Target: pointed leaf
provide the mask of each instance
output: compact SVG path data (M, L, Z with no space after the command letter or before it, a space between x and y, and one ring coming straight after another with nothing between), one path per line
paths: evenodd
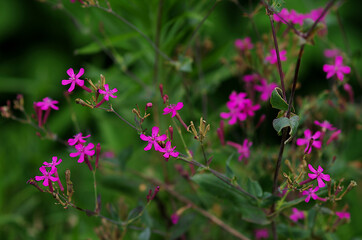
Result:
M271 102L272 107L277 109L286 111L288 110L288 106L287 102L283 99L282 94L281 88L277 87L273 90L270 100L270 104Z

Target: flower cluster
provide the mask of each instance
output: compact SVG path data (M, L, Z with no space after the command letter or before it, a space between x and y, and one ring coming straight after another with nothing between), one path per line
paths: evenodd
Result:
M242 92L238 93L237 94L235 91L231 93L229 97L230 101L228 101L226 105L229 110L229 112L221 112L220 117L224 119L231 119L228 121L229 125L233 125L239 121L244 121L249 116L254 116L255 114L254 112L261 108L259 104L253 105L251 99L246 98L247 94Z
M75 135L74 134L73 138L68 139L68 143L70 146L74 146L77 151L78 152L74 152L70 153L70 157L78 157L79 155L78 162L79 163L86 162L91 171L93 169L89 161L89 158L95 155L96 151L97 151L96 158L96 162L95 163L97 169L98 165L100 148L100 144L98 143L95 151L94 149L94 145L95 144L91 143L86 144L86 140L83 139L90 137L90 135L84 136L83 137L82 133L79 133Z
M283 8L280 13L276 14L273 15L273 17L275 22L281 22L285 24L288 22L289 23L303 25L304 20L306 19L310 19L314 21L316 21L322 13L323 12L323 8L314 9L310 12L305 14L302 14L297 12L293 9L289 11L288 9L284 8ZM325 15L321 20L321 21L325 21Z
M249 50L253 48L253 43L252 45L250 37L247 37L243 39L236 39L234 43L235 47L239 50L242 51Z
M165 154L163 154L163 155L167 162L170 157L171 156L177 158L180 152L176 152L175 149L177 147L173 147L172 148L170 140L165 143L163 142L166 141L167 137L165 134L159 136L159 129L156 125L152 128L152 132L151 136L147 136L143 134L140 135L140 138L144 141L148 142L148 145L143 149L146 151L150 150L153 145L155 150ZM161 147L162 144L165 147Z
M271 64L276 64L277 62L277 56L276 51L275 49L271 49L270 52L270 54L265 57L265 61L270 63ZM281 50L280 52L279 50L280 61L285 61L287 60L286 53L287 53L286 50Z
M52 182L57 182L61 191L64 191L64 188L61 183L59 178L58 171L56 166L60 164L62 161L60 158L58 161L58 157L54 156L52 157L52 161L51 163L45 162L42 164L44 165L39 168L40 172L44 175L40 176L35 176L35 180L38 181L43 181L43 186L48 186L50 191L53 192L53 187Z

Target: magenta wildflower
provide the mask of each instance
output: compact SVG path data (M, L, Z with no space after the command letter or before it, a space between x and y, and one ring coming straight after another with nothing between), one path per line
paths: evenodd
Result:
M177 158L179 154L179 152L174 151L176 147L176 146L172 148L171 146L171 142L169 141L167 142L166 143L165 148L161 148L159 151L165 154L162 155L164 156L167 162L169 158L170 158L170 156Z
M350 213L348 212L342 211L344 212L335 212L336 215L341 219L343 219L344 218L349 220L350 218Z
M230 141L227 141L227 144L237 149L238 153L240 154L238 160L238 161L242 161L244 158L247 159L249 158L250 154L250 149L248 149L252 146L252 142L249 142L246 138L243 143L243 145Z
M107 84L105 84L104 87L105 90L99 89L99 93L105 95L104 98L107 101L109 101L109 97L116 98L118 97L112 94L115 93L118 91L116 88L115 88L111 90L109 89L109 85Z
M298 13L294 10L292 9L289 14L288 18L290 22L292 22L294 24L298 24L302 26L303 25L303 21L305 17L303 14Z
M338 139L341 132L341 130L336 130L338 131L333 132L329 139L328 139L326 144L329 145L333 140L337 140Z
M327 73L327 74L326 78L328 79L335 75L336 75L339 80L343 82L344 74L348 74L351 72L351 68L347 66L342 65L343 63L343 58L342 56L338 56L335 58L335 62L334 65L329 65L327 64L323 65L323 71Z
M156 151L162 151L162 149L160 145L159 146L158 141L164 141L168 138L167 137L165 134L160 136L158 136L159 128L156 126L155 125L152 129L152 134L151 136L147 136L143 134L140 135L140 138L144 141L148 141L148 145L143 149L146 151L150 150L152 147L153 144Z
M79 133L73 136L75 138L72 138L68 139L68 144L71 146L76 145L78 143L82 143L82 144L86 142L87 141L83 139L90 137L91 136L90 134L86 136L82 136L82 133Z
M324 51L324 56L328 58L334 58L339 55L340 55L340 51L337 49L327 49L325 50Z
M261 92L261 97L260 97L262 101L267 101L270 97L273 91L278 85L276 83L272 83L268 84L266 79L261 79L261 85L255 85L254 88L257 91Z
M336 129L337 128L333 127L333 125L327 121L326 120L322 122L320 122L316 120L315 119L314 124L321 127L323 132L326 132L326 130L335 131Z
M38 106L41 110L45 111L49 109L59 110L59 108L54 104L58 104L58 101L54 100L50 99L52 98L47 97L42 99L44 100L40 102L35 103L37 104L35 105Z
M71 84L68 90L68 92L72 92L74 89L76 84L77 85L81 87L84 86L84 80L79 79L84 73L84 68L80 68L79 73L77 74L75 74L73 69L71 68L70 67L67 71L68 76L69 74L69 79L67 80L62 80L62 85L66 85Z
M243 39L239 39L235 40L234 44L236 48L242 51L249 50L253 48L253 43L252 45L250 37L247 37Z
M56 169L53 165L49 171L47 171L45 166L43 166L39 168L40 172L44 175L42 176L35 176L35 180L38 181L42 181L43 179L43 184L44 186L48 186L50 181L56 182L59 179L56 177L52 176L56 171Z
M314 9L310 11L312 12L305 14L305 18L309 18L313 20L314 21L315 21L319 18L322 13L324 9L322 8L317 8L319 9ZM326 15L324 15L321 20L321 22L325 22L325 19Z
M317 187L313 188L315 189L311 188L310 188L302 192L303 195L307 195L306 200L305 198L305 202L307 202L307 204L310 200L310 198L315 199L313 200L317 200L319 197L314 193L317 192L319 189L318 185Z
M258 240L263 239L267 239L269 236L268 229L264 228L265 229L256 229L255 232L255 239Z
M183 103L181 102L176 103L178 104L171 104L166 107L163 109L164 113L163 114L165 115L171 113L172 113L171 117L175 117L177 113L177 111L183 108Z
M255 81L259 79L259 75L256 73L252 73L254 74L244 75L243 77L243 81L247 82L251 82Z
M70 153L70 157L75 157L80 156L78 160L78 163L82 163L85 159L85 156L93 156L95 154L95 150L90 150L94 148L94 144L92 143L90 143L86 146L83 145L79 143L75 147L78 152L72 153Z
M330 181L330 175L321 173L323 172L323 169L320 165L316 171L311 164L308 164L308 166L311 172L314 172L312 173L308 173L308 175L311 179L315 179L317 178L318 183L318 187L320 188L325 187L325 183L322 181Z
M276 51L275 49L271 49L270 51L270 55L269 55L265 57L265 61L269 62L271 64L276 64L277 62L277 58ZM280 60L281 61L285 61L287 60L286 53L287 53L286 50L281 50L280 52L279 50Z
M305 215L303 211L300 211L296 208L292 208L293 214L292 213L289 217L292 221L296 222L300 219L304 219L305 217Z
M174 223L174 225L178 223L179 219L180 216L176 213L175 213L171 215L171 221L173 225Z
M319 149L320 148L321 148L322 142L315 139L317 139L321 136L321 132L319 131L318 131L312 136L311 130L307 129L304 131L305 138L299 138L296 143L298 146L302 145L306 145L304 152L310 154L312 150L312 146Z
M62 159L57 160L59 159L55 156L52 157L52 161L51 163L45 162L43 162L43 165L46 167L51 167L55 166L54 167L58 165L62 162Z
M289 22L289 11L285 8L283 8L277 16L277 14L273 14L274 21L277 22L281 22L286 23L283 21Z

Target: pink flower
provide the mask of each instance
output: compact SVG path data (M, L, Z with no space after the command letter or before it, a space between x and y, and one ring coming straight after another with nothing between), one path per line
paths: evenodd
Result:
M326 132L326 130L335 131L336 129L337 128L333 127L333 125L327 121L326 120L322 122L320 122L316 120L315 119L314 124L321 127L323 132Z
M307 204L310 200L310 198L313 198L315 200L319 198L315 193L316 192L320 189L319 188L318 186L316 187L313 189L314 188L310 188L302 192L304 193L301 194L306 195L307 195L306 200L305 198L305 202L307 202Z
M298 146L302 145L306 145L304 152L310 154L312 150L312 147L319 148L321 148L322 143L320 142L322 141L315 141L321 136L321 132L319 131L318 131L312 136L311 130L307 129L304 131L305 138L299 138L296 143ZM311 142L312 144L312 145L311 147L310 144Z
M87 141L83 139L90 137L91 136L90 134L86 136L82 136L82 133L79 133L73 136L75 138L71 139L73 138L68 139L68 143L71 147L72 146L78 143L84 143Z
M78 152L72 153L70 153L70 157L75 157L80 156L78 160L78 163L82 163L85 159L85 156L93 156L95 154L95 150L90 150L94 148L94 144L92 143L90 143L86 146L85 146L81 144L77 144L75 147Z
M340 51L337 49L327 49L325 50L324 51L324 56L328 58L333 58L339 55L340 55Z
M52 157L52 161L51 163L45 162L43 162L43 165L46 167L51 167L55 166L54 167L58 165L62 162L62 159L59 159L57 162L57 157L55 156Z
M105 95L103 99L106 99L104 100L109 101L109 97L116 98L118 97L112 94L115 93L118 91L116 88L115 88L111 90L109 90L109 85L107 84L105 84L104 87L105 90L99 89L99 93Z
M47 171L45 166L43 166L39 168L40 172L44 175L42 176L35 176L35 180L37 181L41 181L44 180L43 183L44 186L48 186L50 181L56 182L59 179L56 177L50 175L53 175L56 171L56 169L53 165L49 171Z
M337 140L341 132L341 130L338 130L333 133L332 134L329 139L328 139L326 144L329 145L333 140Z
M350 218L350 213L348 212L343 211L345 212L336 212L335 214L341 219L343 219L344 218L349 220Z
M164 113L163 114L165 115L171 113L172 113L171 117L175 117L177 113L177 111L183 108L183 103L181 102L176 103L178 104L171 104L163 109Z
M240 154L238 160L238 161L242 161L244 158L247 159L249 158L250 154L250 149L248 149L252 146L252 142L249 142L246 138L243 143L243 145L241 145L237 143L231 141L227 141L227 144L237 149L238 153Z
M167 162L170 157L171 156L177 158L179 154L179 152L175 152L174 149L175 151L176 146L172 148L171 146L171 142L169 141L167 142L166 143L165 148L161 148L159 151L165 154L162 155L164 156Z
M171 221L173 225L174 223L174 225L178 223L179 219L180 216L176 213L175 213L171 215Z
M296 208L292 208L293 214L292 213L289 217L292 221L296 222L300 219L304 219L305 217L305 215L303 211L300 211Z
M143 134L140 135L140 138L144 141L148 141L148 145L143 149L146 151L150 150L152 147L153 144L156 151L162 151L162 149L160 145L159 146L158 141L164 141L168 138L167 137L165 134L160 136L158 136L159 128L156 126L155 125L152 129L152 134L151 136L147 136Z
M277 62L277 58L276 51L275 49L271 49L270 51L270 55L269 55L265 57L265 61L269 62L271 64L276 64ZM279 50L280 60L281 61L286 61L287 59L286 54L286 50L281 50L280 52Z
M311 179L315 179L317 178L318 183L318 187L323 188L321 187L325 187L325 183L322 181L330 181L330 175L325 174L321 173L323 172L323 169L320 165L316 171L311 164L308 164L308 166L311 172L314 172L312 173L308 173L308 175Z
M343 58L342 56L338 56L335 58L335 62L334 65L329 65L327 64L323 65L323 71L327 73L327 74L326 78L328 79L335 75L337 75L337 78L341 81L343 81L344 75L344 74L348 74L351 72L351 68L347 66L343 66L342 64L343 62Z
M273 14L274 21L276 22L280 22L280 21L284 23L286 23L282 21L284 20L288 22L289 22L289 11L285 8L284 7L278 15L277 14ZM282 17L283 19L283 20L281 19ZM281 18L278 17L280 16Z
M37 104L35 105L40 108L40 109L44 111L50 109L59 110L59 108L54 104L58 104L58 101L54 100L50 99L52 98L47 97L42 99L44 100L40 102L35 103Z
M243 81L248 82L250 82L255 81L259 79L259 75L255 73L247 75L245 75L243 77Z
M257 91L261 92L261 100L263 101L267 101L270 97L273 91L278 85L276 83L272 83L268 84L266 79L261 79L261 85L255 85L254 88Z
M234 90L230 95L229 97L230 101L226 104L228 104L230 108L243 108L245 104L245 98L247 95L247 94L242 92L240 93L236 93Z
M289 21L290 21L294 24L298 24L302 26L303 25L304 15L302 14L297 13L295 10L291 10L289 16Z
M307 14L305 14L305 18L309 18L313 20L314 21L315 21L319 18L323 11L323 8L317 8L319 9L315 9L311 10L311 12ZM321 22L325 22L325 16L326 16L325 14L321 20Z
M264 228L266 229L256 229L255 232L255 239L260 240L258 239L263 239L263 238L265 239L269 237L268 229Z
M250 37L247 37L243 39L239 39L235 40L234 44L236 48L242 51L248 50L249 48L249 50L253 48L253 43L252 45Z
M82 86L84 85L84 80L79 79L84 73L84 69L82 68L81 67L78 74L75 74L73 69L71 68L70 67L67 71L68 76L69 74L69 79L67 80L62 80L62 85L66 85L71 84L69 90L68 88L68 92L72 92L74 90L75 86L75 85Z

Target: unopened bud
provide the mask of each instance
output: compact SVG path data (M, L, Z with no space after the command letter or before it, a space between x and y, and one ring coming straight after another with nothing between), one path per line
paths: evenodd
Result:
M166 95L163 95L162 99L163 97L163 103L165 104L168 100L169 99L168 95L164 94Z
M164 97L163 89L163 85L161 84L159 84L160 93L162 98Z
M100 143L98 143L96 147L96 156L95 167L98 168L99 164L98 166L99 162L99 158L101 149Z
M170 136L168 137L171 139L168 139L172 141L173 139L173 127L172 126L168 126L170 127L168 128Z
M146 104L145 111L148 111L146 110L153 107L151 106L153 106L151 102L150 102Z
M38 189L39 191L44 192L44 190L40 188L34 178L30 178L26 183L32 185Z

